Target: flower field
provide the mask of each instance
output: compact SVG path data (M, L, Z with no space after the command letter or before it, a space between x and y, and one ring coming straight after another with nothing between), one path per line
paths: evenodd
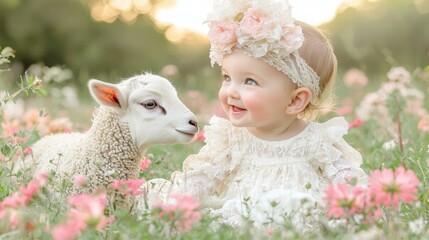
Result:
M429 239L429 100L426 95L429 91L429 70L416 70L411 72L401 67L395 67L379 79L370 79L361 70L353 69L344 74L344 81L337 80L338 107L335 112L328 113L320 118L320 122L337 115L344 116L351 126L345 139L363 155L363 167L368 175L368 187L355 186L352 178L349 183L329 185L325 192L325 207L316 212L308 212L309 224L305 228L294 226L293 216L274 216L278 205L274 202L263 210L270 216L262 226L255 228L249 220L241 228L220 224L217 218L205 211L197 200L187 195L172 193L168 202L153 202L152 211L136 213L132 206L124 208L114 203L113 199L124 197L144 198L145 193L140 187L149 180L155 178L168 178L173 171L181 169L181 164L187 155L198 152L202 145L204 137L201 133L194 141L186 145L162 145L151 147L139 164L140 172L138 179L115 180L108 186L101 186L94 193L69 196L65 205L49 198L46 187L53 183L55 171L32 174L16 167L26 158L32 154L31 146L35 141L48 134L86 130L90 121L77 128L69 116L56 117L47 110L29 105L27 94L36 99L45 94L44 79L31 75L22 76L19 90L15 92L0 91L0 239ZM204 99L204 94L196 91L182 93L182 99L197 115L202 123L206 122L212 113L216 112L216 104ZM63 179L56 190L61 193L66 188L72 185L84 188L86 184L86 176L79 175L69 179ZM0 64L9 61L14 52L2 50ZM91 109L82 105L78 108L88 108L88 121L91 116Z

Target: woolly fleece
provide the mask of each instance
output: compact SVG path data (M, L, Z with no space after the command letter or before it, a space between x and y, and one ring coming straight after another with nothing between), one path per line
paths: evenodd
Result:
M117 114L111 109L104 107L99 107L94 115L93 124L87 133L68 133L51 135L43 138L34 144L33 148L33 156L36 166L36 172L43 170L48 171L52 170L56 172L55 177L58 184L64 179L72 180L74 176L80 174L86 176L88 185L84 188L73 185L66 189L66 195L79 194L85 192L89 192L101 185L105 186L111 183L115 179L128 179L137 178L138 174L138 164L142 154L134 144L127 124L120 122Z

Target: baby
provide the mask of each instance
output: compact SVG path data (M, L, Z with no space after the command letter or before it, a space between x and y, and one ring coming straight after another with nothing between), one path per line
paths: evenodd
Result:
M348 123L342 118L334 118L324 123L319 123L308 120L310 116L329 106L331 89L337 67L337 61L328 39L317 29L302 22L294 21L291 15L291 8L287 1L247 0L225 0L217 3L207 21L210 27L209 38L211 43L210 56L212 64L216 63L222 67L223 80L218 96L227 118L212 117L209 125L205 127L206 144L197 154L189 156L184 162L183 171L173 173L171 181L155 179L149 190L149 196L167 198L169 191L178 191L192 195L214 214L220 216L223 222L233 224L242 224L243 216L261 224L266 220L260 216L269 211L263 207L275 201L275 216L265 216L273 221L281 221L285 215L290 216L292 212L300 211L304 202L306 210L322 206L323 191L330 182L344 182L354 178L361 184L365 184L366 173L359 167L362 161L361 155L342 138L348 131Z

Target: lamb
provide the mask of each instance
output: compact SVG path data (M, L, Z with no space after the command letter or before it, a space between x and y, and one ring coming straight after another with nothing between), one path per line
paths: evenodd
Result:
M101 106L96 110L91 128L85 133L65 133L46 136L34 144L32 148L35 167L34 171L55 171L55 181L59 183L65 179L71 180L74 176L83 175L87 178L86 188L70 185L65 189L66 196L92 191L100 185L106 186L116 179L132 179L138 177L138 164L148 147L155 144L180 143L188 143L198 131L197 118L179 99L176 90L167 79L148 73L129 78L118 84L113 84L97 80L90 80L88 85L91 95ZM58 189L50 189L50 193L58 196Z

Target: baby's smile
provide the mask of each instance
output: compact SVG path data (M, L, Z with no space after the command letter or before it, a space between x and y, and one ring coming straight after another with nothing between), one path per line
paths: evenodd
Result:
M231 106L232 113L238 115L236 114L240 114L248 110L232 105Z

